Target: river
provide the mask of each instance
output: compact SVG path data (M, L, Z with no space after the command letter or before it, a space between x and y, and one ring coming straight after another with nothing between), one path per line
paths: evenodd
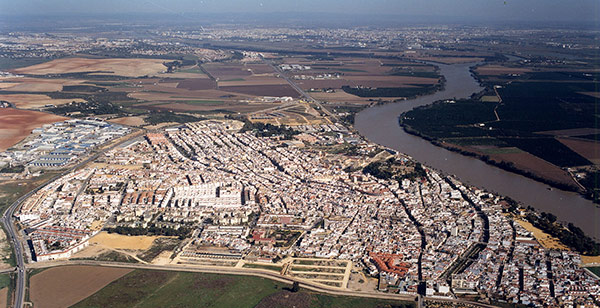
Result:
M440 67L441 73L446 79L445 89L433 94L402 102L370 107L358 113L355 118L355 127L361 135L371 141L409 155L428 166L447 174L453 174L464 182L511 198L540 211L552 213L561 221L570 222L579 227L589 236L600 239L600 209L595 204L575 193L555 189L549 190L547 185L484 163L477 159L461 155L433 145L424 139L408 134L398 124L399 115L416 107L429 104L435 101L450 98L465 98L482 89L471 75L468 68L474 64L463 64L447 65L435 64Z

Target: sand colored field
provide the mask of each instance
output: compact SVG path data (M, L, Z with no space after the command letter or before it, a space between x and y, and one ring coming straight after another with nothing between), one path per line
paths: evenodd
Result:
M19 85L19 83L13 82L0 82L0 89L5 89L10 88L14 86Z
M32 83L26 82L28 83L22 83L9 88L3 90L11 91L34 92L53 92L60 91L64 88L61 84L47 83Z
M563 244L557 239L553 237L539 229L535 227L530 223L519 219L514 220L519 223L522 227L531 232L532 232L537 241L545 248L550 249L569 250L569 248Z
M144 118L142 117L135 116L133 117L127 117L115 118L107 121L114 123L125 125L134 126L140 126L145 124Z
M159 236L131 236L116 234L110 234L103 231L98 234L90 239L90 244L97 244L105 246L110 248L117 249L145 250L151 247L152 244L155 239L159 238Z
M157 77L166 78L202 78L206 79L210 78L205 74L201 73L180 72L175 72L173 73L166 73L158 74Z
M0 292L0 307L2 308L7 307L8 293L8 288L4 287L6 288L1 289Z
M91 168L108 168L121 169L134 170L138 170L143 168L143 165L139 164L135 164L123 165L116 164L98 163L92 163L88 165Z
M582 254L581 258L582 264L592 264L590 263L600 264L600 256L583 256Z
M0 108L0 151L3 151L14 145L29 135L34 128L40 127L45 124L66 120L67 118L46 113L33 111L13 109L14 108Z
M46 95L36 94L0 94L0 100L8 101L13 104L18 108L28 109L35 108L39 108L43 107L48 104L52 104L56 106L69 103L74 101L77 102L84 102L85 100L79 98L67 99L53 99Z
M6 82L0 83L0 89L8 91L33 92L50 92L61 91L63 88L63 86L78 85L84 83L86 80L64 79L45 79L41 78L21 77L9 77L9 78L2 79Z
M103 267L85 266L66 266L60 267L50 268L30 278L30 298L35 307L42 308L67 307L73 305L95 293L113 281L133 271L130 269Z
M156 59L97 59L75 58L66 58L49 61L45 63L30 66L13 70L15 73L22 74L42 75L51 74L77 73L88 72L92 72L105 75L105 74L132 77L148 75L153 75L161 72L166 71L166 67L162 64L166 60Z

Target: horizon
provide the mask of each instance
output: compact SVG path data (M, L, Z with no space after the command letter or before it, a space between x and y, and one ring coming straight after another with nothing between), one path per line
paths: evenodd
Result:
M352 19L352 17L383 17L382 22L409 23L413 22L438 24L451 22L470 23L521 23L598 24L600 8L600 2L593 0L578 0L571 3L557 0L501 1L492 1L484 2L473 0L444 1L440 0L430 0L425 3L414 0L393 1L377 0L369 2L333 0L325 1L308 0L292 3L269 0L232 0L221 2L209 0L196 2L189 0L168 1L164 0L133 0L123 3L113 0L106 2L92 0L82 1L58 0L51 3L39 0L28 0L16 2L5 0L0 0L0 15L6 18L17 17L36 17L75 16L118 17L130 15L142 16L163 15L175 15L183 17L214 17L237 18L247 16L270 16L282 14L282 19L293 19L295 15L310 17L322 17L326 15L338 20L345 18L357 23L377 23L378 20L365 21ZM404 20L392 20L400 17ZM309 23L313 20L304 20Z

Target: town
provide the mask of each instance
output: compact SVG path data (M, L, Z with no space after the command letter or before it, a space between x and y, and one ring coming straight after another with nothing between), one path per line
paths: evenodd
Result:
M387 292L416 295L422 287L428 297L451 298L460 295L477 295L481 301L518 303L540 306L591 304L600 300L600 288L596 279L579 266L579 255L573 252L546 249L506 211L509 205L502 197L463 184L456 179L424 167L424 177L407 177L401 180L381 179L348 167L353 158L343 153L329 153L319 145L343 143L352 138L361 150L377 152L377 148L341 125L331 125L324 129L307 129L292 136L297 142L282 139L279 135L261 138L255 131L244 129L244 122L232 120L207 120L167 128L138 137L104 153L89 165L69 173L46 186L27 199L16 215L30 242L30 259L39 262L69 258L87 246L91 238L103 229L127 234L133 230L166 230L188 240L170 264L201 264L207 260L260 262L266 264L280 264L282 259L337 260L350 263L357 269L379 279L378 290ZM348 280L335 272L312 273L312 281L340 288L348 288ZM415 164L409 156L382 151L408 167ZM304 277L295 270L300 264L295 264L286 274ZM325 138L333 131L339 138ZM90 123L82 122L72 125L85 127Z

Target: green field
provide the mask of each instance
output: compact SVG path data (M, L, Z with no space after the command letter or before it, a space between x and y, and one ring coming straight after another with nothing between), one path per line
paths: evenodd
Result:
M11 281L9 274L0 274L0 289L2 289L9 286Z
M600 277L600 267L588 267L587 269L594 273L596 275Z
M187 73L204 74L204 71L202 69L195 67L194 68L190 68L186 69L178 70L178 72Z
M96 293L72 307L246 307L317 307L392 307L414 307L413 303L348 297L337 297L311 293L304 291L293 293L288 290L291 286L258 277L179 272L142 270L136 270L114 281Z
M247 263L242 266L245 268L253 268L270 270L280 272L281 270L281 266L276 265L264 264L251 264Z

